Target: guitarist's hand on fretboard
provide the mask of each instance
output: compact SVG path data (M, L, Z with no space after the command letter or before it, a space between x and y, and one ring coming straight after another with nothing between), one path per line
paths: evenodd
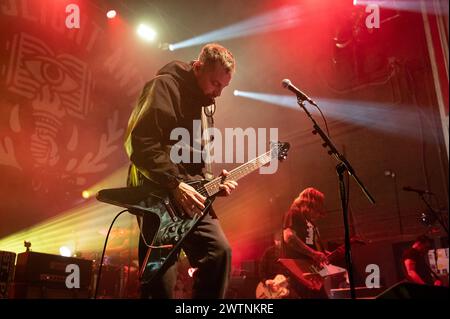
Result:
M182 182L172 191L173 198L177 206L184 211L185 214L192 218L196 215L202 216L202 212L205 208L205 205L204 205L206 198L199 193L191 186L183 182Z
M224 169L220 175L222 178L223 182L219 185L219 189L222 190L216 195L219 196L229 196L233 190L235 190L238 185L239 184L235 181L231 180L226 180L226 178L229 174L229 172L228 171Z

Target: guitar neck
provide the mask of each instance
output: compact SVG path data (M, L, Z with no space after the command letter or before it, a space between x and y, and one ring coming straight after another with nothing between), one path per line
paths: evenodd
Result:
M207 183L204 186L209 196L213 196L220 191L219 185L225 181L230 180L237 181L247 175L260 168L270 162L272 158L272 149L254 159L230 171L228 176L227 176L224 181L222 177L218 177Z
M337 259L341 257L345 251L345 246L342 245L340 246L328 255L328 259L331 263L335 261Z
M345 253L345 244L342 244L337 248L330 254L328 255L328 259L331 263L332 262L337 259L342 257ZM350 244L357 243L363 243L363 241L354 237L350 239Z

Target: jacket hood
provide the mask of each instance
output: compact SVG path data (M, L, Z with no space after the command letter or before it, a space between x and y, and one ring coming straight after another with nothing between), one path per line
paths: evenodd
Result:
M194 61L191 61L189 64L184 62L178 61L172 61L161 68L157 73L157 75L169 75L185 89L187 93L193 97L195 101L198 101L198 104L202 106L207 106L213 104L214 100L204 95L202 91L198 85L197 80L194 74L193 65Z

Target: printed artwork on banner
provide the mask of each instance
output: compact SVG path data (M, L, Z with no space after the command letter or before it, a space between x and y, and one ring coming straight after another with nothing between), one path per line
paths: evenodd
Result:
M124 129L131 108L136 99L143 84L143 77L138 66L129 61L134 61L124 49L126 43L117 44L116 34L109 27L98 22L104 20L96 18L103 13L86 3L80 10L82 16L80 29L68 29L65 25L65 9L62 3L43 1L4 1L0 6L1 28L8 31L0 34L0 80L0 170L4 179L0 186L5 199L1 205L5 209L23 210L32 207L39 210L39 203L46 203L46 209L61 210L80 198L82 190L126 163L122 150Z

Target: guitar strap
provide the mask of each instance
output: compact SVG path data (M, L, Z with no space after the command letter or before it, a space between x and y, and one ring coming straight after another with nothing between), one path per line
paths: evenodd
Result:
M201 119L202 129L201 134L202 132L202 151L204 152L205 158L204 162L205 168L205 179L210 180L214 179L214 175L212 171L212 156L210 151L214 140L213 130L214 128L214 121L213 116L216 110L216 106L215 101L212 105L208 106L202 108Z
M318 229L314 224L315 240L315 245L317 250L321 252L323 252L325 251L324 246L319 233Z

